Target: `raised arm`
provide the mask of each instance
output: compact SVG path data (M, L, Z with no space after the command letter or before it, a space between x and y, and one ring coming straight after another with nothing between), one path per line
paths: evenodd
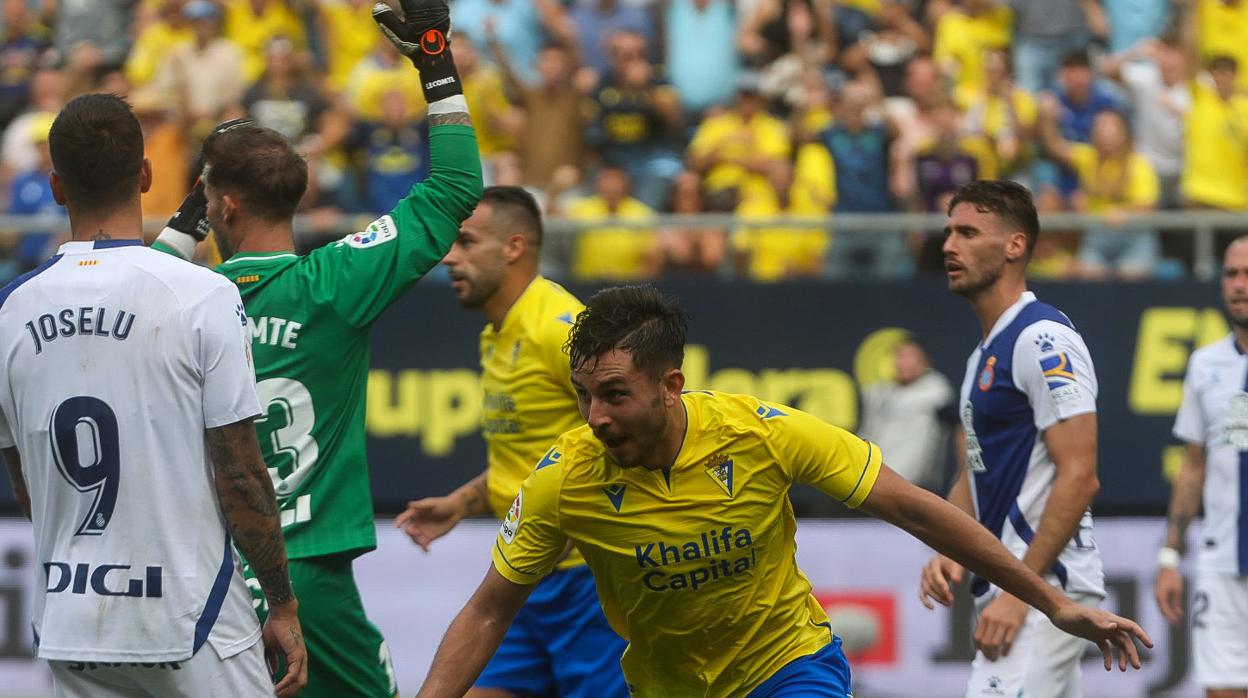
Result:
M290 581L284 540L271 478L259 448L252 417L232 424L205 430L206 441L213 469L218 501L235 545L248 561L267 599L270 611L264 630L265 646L270 653L282 651L287 664L287 672L277 686L278 696L294 695L306 682L306 652L297 615L297 604Z
M1071 167L1071 144L1062 137L1058 124L1058 117L1060 105L1056 96L1047 92L1040 95L1039 100L1039 112L1038 127L1043 147L1050 156L1062 165L1067 167Z

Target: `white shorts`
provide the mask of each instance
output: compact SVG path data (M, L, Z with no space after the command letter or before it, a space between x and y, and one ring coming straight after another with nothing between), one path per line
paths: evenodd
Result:
M257 640L252 647L224 660L207 644L188 661L145 664L80 662L55 660L49 661L56 698L256 698L274 696L274 687L265 663L263 643Z
M1198 684L1206 688L1241 689L1248 688L1248 594L1248 577L1222 572L1198 570L1190 608L1195 677Z
M1008 656L999 657L996 661L989 661L982 653L977 651L966 693L967 698L1074 698L1081 698L1081 661L1084 654L1092 644L1085 639L1070 635L1056 628L1047 617L1035 609L1031 609L1015 638ZM1101 601L1100 597L1080 594L1069 595L1075 602L1085 606L1098 607ZM989 601L986 597L977 606L977 615Z

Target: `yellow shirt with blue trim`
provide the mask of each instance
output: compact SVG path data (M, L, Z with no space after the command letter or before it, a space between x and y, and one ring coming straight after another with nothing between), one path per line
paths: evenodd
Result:
M487 325L480 335L480 362L482 371L483 405L482 433L487 443L487 480L490 509L502 520L520 488L551 443L563 433L582 424L575 392L571 383L569 358L562 350L575 317L584 307L575 297L556 283L539 276L535 278L507 312L500 326ZM558 566L562 568L583 564L583 560L574 552Z
M504 577L518 584L533 584L549 572L570 539L593 571L600 601L612 628L630 642L621 664L635 698L743 697L790 661L817 652L832 640L827 614L811 594L811 584L795 564L795 518L787 492L795 482L809 483L850 507L858 507L873 489L882 461L878 447L801 411L746 396L692 390L681 397L688 419L681 450L670 469L622 468L609 459L587 425L564 434L539 462L517 496L500 530L493 553L494 567Z

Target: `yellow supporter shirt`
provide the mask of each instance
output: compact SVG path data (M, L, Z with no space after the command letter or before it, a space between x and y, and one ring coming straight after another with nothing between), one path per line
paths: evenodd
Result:
M391 67L367 66L355 71L352 77L352 84L347 87L347 98L354 113L361 119L372 121L381 120L383 99L390 91L396 91L403 95L410 120L417 121L423 118L427 108L419 72L413 69L410 63L405 60Z
M250 0L228 0L224 21L224 37L237 44L244 54L243 73L247 83L252 83L259 78L265 68L265 48L269 41L280 36L290 40L297 49L303 49L307 43L303 24L286 3L272 0L266 4L260 15L254 14Z
M1137 153L1131 153L1126 162L1126 173L1123 172L1123 162L1114 160L1102 161L1092 145L1077 143L1070 146L1070 160L1079 180L1080 186L1086 197L1089 212L1105 212L1124 207L1136 208L1156 206L1159 195L1159 182L1154 169L1147 159Z
M656 244L656 232L650 229L613 227L584 229L578 236L571 272L577 279L612 280L635 280L647 275L647 261ZM597 221L612 217L607 202L599 196L592 196L572 202L567 209L568 218L575 221ZM630 197L620 204L615 216L623 220L638 221L654 218L654 211L640 201Z
M155 21L144 29L137 38L124 66L125 73L132 86L138 88L148 85L155 77L159 69L176 47L193 44L194 35L189 28L176 28L164 21Z
M1197 48L1201 59L1205 61L1219 55L1226 55L1236 59L1238 65L1237 82L1241 87L1248 86L1248 3L1242 2L1227 4L1220 0L1198 0L1196 22Z
M815 276L822 270L823 260L831 241L827 227L801 228L760 228L742 227L734 236L735 247L748 255L746 269L750 278L759 281L779 281L794 275ZM830 153L821 143L810 143L799 148L794 170L794 181L790 188L788 210L783 212L776 196L771 193L742 199L735 212L743 219L772 217L785 213L801 217L826 216L836 200L835 171Z
M482 66L463 78L464 94L470 113L474 115L474 128L477 134L479 151L482 156L487 156L516 147L513 140L499 128L498 121L510 108L500 75L494 69Z
M340 92L345 89L350 75L355 66L373 51L382 37L371 14L373 3L363 3L356 7L343 0L334 2L322 2L321 9L326 36L325 42L328 62L328 84L334 90Z
M490 508L500 520L504 518L521 485L550 445L563 433L584 423L579 414L576 395L571 383L569 358L563 350L571 325L584 306L560 285L539 276L526 289L507 312L499 329L487 324L480 337L480 359L484 400L482 432L487 444L487 480ZM558 567L564 568L585 563L574 550Z
M1185 154L1181 185L1184 197L1190 202L1219 208L1236 209L1248 208L1248 97L1237 95L1223 101L1213 86L1202 79L1191 80L1192 105L1185 118Z
M937 22L933 47L933 58L942 64L955 66L955 76L958 89L977 89L983 86L986 79L984 65L985 54L988 50L1005 48L1010 45L1013 20L1013 13L1007 6L1000 6L987 14L973 16L957 11L945 12Z
M724 158L736 160L759 156L776 159L789 158L791 146L786 123L762 112L746 122L736 112L728 112L707 119L698 127L689 146L689 152L698 158L713 152ZM749 172L744 166L730 162L722 162L710 168L705 177L705 186L711 193L738 186L742 199L758 190L771 187L764 175Z
M811 593L811 585L795 564L795 517L787 493L794 482L810 483L850 507L858 507L872 490L882 464L879 448L801 411L743 396L692 390L681 397L689 420L681 449L671 469L621 468L607 457L587 425L564 434L539 462L513 503L492 551L496 571L517 584L533 584L549 572L570 538L592 569L601 604L613 629L630 642L621 663L635 698L744 697L791 660L817 652L833 639L827 615Z

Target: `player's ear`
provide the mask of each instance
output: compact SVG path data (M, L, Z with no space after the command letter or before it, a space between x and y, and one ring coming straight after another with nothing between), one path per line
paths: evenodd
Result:
M673 368L666 371L662 377L661 382L664 395L664 401L669 407L678 403L685 384L685 377L682 371L678 368Z
M141 193L147 193L150 189L153 179L150 159L144 157L141 167L139 179L140 189Z
M510 264L515 262L525 255L528 247L527 241L522 233L517 233L509 236L504 240L503 247L504 258L507 263Z
M56 203L61 206L66 206L66 202L63 185L57 173L53 170L49 175L49 181L51 192Z
M1027 253L1027 237L1025 233L1018 231L1009 234L1006 246L1006 257L1008 261L1013 262L1025 261Z

